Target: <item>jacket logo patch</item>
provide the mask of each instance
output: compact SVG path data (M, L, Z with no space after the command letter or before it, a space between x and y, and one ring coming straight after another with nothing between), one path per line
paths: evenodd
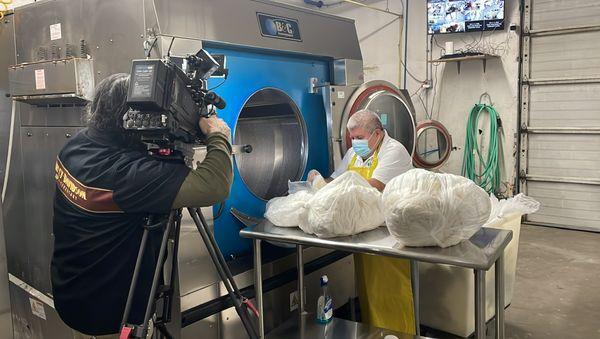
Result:
M113 200L113 191L99 188L91 187L84 185L71 175L58 158L55 164L55 179L57 186L65 197L72 203L80 208L90 212L99 213L119 213L123 212Z

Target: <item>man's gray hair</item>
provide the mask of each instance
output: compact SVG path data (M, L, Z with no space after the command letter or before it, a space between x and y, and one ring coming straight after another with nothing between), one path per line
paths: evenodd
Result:
M347 125L348 130L352 130L358 128L363 128L366 132L371 133L378 129L383 130L383 126L379 116L375 113L369 110L364 109L356 112L349 118Z
M88 126L94 127L101 130L105 130L122 131L123 117L128 110L127 101L127 93L129 85L129 74L123 73L119 73L111 75L100 82L96 87L93 100L89 106L89 113Z

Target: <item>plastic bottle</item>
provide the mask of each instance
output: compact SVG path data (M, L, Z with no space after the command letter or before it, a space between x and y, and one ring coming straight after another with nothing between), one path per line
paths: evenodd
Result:
M333 304L331 296L328 294L327 289L328 283L328 279L327 275L323 275L320 280L321 292L317 302L317 321L320 323L327 323L331 321L333 317Z

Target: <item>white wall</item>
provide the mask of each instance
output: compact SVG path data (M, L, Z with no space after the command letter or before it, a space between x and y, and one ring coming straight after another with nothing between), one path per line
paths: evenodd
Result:
M400 80L400 70L401 66L399 57L402 53L401 48L402 41L400 37L402 26L402 19L392 15L360 7L350 4L342 4L325 9L329 13L346 17L355 20L364 63L365 80L386 80L399 86ZM389 10L398 13L403 13L403 7L401 1L395 0L389 1ZM369 5L380 8L385 9L387 1L370 1Z
M515 174L518 100L519 42L518 31L509 31L508 26L512 23L519 24L519 5L517 0L506 0L506 11L505 30L497 32L473 33L464 33L435 36L436 41L443 48L446 41L453 41L455 51L475 42L479 48L483 48L486 52L499 55L498 59L488 61L485 74L481 61L462 62L460 75L456 63L440 63L433 67L433 74L430 78L435 86L431 89L419 92L427 107L427 111L434 119L442 122L452 135L454 146L458 147L452 154L449 161L439 170L457 174L461 171L466 124L469 112L485 91L490 95L494 106L502 120L503 132L502 180L508 195L512 192ZM427 66L427 43L429 38L426 34L426 1L409 0L408 23L408 54L407 67L418 79L425 79ZM413 99L417 112L418 120L426 119L425 110L416 95ZM409 77L407 83L407 88L411 94L419 90L420 84ZM487 146L487 118L480 123L484 138L482 145ZM442 50L433 43L432 58L437 60L442 54Z
M402 43L399 34L403 23L395 16L345 3L330 6L319 9L313 6L305 5L302 0L277 0L281 2L288 3L345 17L355 20L364 62L365 81L379 79L386 80L398 85L400 81L399 76L400 72L399 43ZM396 0L389 0L389 10L398 13L402 13L403 9L402 1ZM388 1L383 0L362 1L374 7L385 9ZM338 3L338 0L326 0L325 3Z
M482 93L487 92L491 97L495 108L501 116L504 130L502 175L504 183L511 193L515 175L518 92L518 55L519 41L518 32L508 30L510 23L519 24L518 0L506 0L506 28L501 32L465 33L435 36L437 41L443 48L446 41L453 41L455 51L475 42L482 41L477 45L486 47L501 56L498 60L489 60L484 74L481 61L461 62L461 74L457 74L457 63L440 63L432 67L433 74L427 79L428 56L427 49L429 37L426 33L426 0L365 1L365 3L383 9L389 4L389 10L396 12L403 12L403 4L408 3L408 19L407 68L418 80L431 80L434 86L430 89L419 89L422 84L408 76L406 89L411 93L417 93L412 99L417 112L417 121L427 119L426 111L436 120L442 121L452 135L455 148L447 164L441 167L440 171L460 174L462 163L466 123L470 109L477 103ZM384 79L403 87L403 82L398 79L400 64L398 42L400 24L393 16L350 4L340 4L319 10L350 18L355 20L363 54L366 80ZM434 44L432 52L433 59L437 59L441 54L441 49ZM484 133L483 145L487 145L487 127L481 126ZM280 1L304 6L302 0ZM332 3L338 1L330 0L324 3Z

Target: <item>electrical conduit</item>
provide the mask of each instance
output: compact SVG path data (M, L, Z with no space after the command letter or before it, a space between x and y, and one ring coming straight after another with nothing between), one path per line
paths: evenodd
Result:
M12 154L13 143L14 133L14 128L16 109L16 101L12 100L12 106L10 123L10 127L8 145L6 164L1 193L0 199L1 197L0 203L3 203L5 198L10 170Z

